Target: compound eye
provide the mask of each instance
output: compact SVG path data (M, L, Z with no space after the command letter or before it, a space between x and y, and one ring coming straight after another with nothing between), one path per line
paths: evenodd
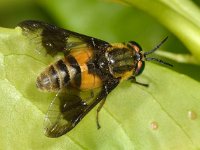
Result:
M142 49L140 45L134 41L129 41L127 46L132 48L136 53L138 53L142 51Z
M138 61L135 72L135 76L136 76L140 75L143 71L145 67L145 62L143 61Z

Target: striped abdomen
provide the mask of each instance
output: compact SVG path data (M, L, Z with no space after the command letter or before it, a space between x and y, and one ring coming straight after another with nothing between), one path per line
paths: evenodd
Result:
M84 90L90 89L101 86L101 81L98 76L97 76L93 74L89 74L87 63L90 60L91 56L91 51L87 49L81 49L80 51L76 51L71 53L67 56L64 58L59 60L55 63L46 68L42 73L38 76L36 84L39 89L49 91L57 91L70 84L71 86Z

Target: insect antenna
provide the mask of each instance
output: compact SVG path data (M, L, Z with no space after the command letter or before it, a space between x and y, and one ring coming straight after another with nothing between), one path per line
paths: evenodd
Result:
M156 58L150 57L145 57L148 55L155 52L156 50L160 48L160 47L168 38L168 36L162 40L158 45L151 50L144 53L144 57L146 61L156 61L160 63L161 64L167 65L173 67L173 65L169 63L165 62L162 60Z
M165 62L162 60L155 58L146 58L146 61L156 61L160 63L161 64L167 65L173 67L173 65L169 63Z

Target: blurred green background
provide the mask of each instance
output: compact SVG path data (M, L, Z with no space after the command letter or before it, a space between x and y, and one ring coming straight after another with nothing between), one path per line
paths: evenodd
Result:
M57 0L18 0L20 1L12 0L0 0L0 27L15 27L20 22L24 20L42 20L76 32L96 37L105 40L109 42L121 42L125 41L134 40L139 43L142 47L146 51L151 49L165 37L169 35L169 39L160 49L170 52L169 55L164 53L164 59L171 58L173 60L166 60L174 64L173 70L187 75L193 78L198 81L200 81L200 71L198 61L194 60L190 57L185 59L185 54L191 54L188 50L184 45L183 40L182 42L170 31L164 27L164 21L160 23L160 20L155 18L149 13L141 10L135 5L136 7L130 5L131 1L127 4L118 1L104 0ZM200 3L198 0L193 0L198 6ZM183 57L184 64L180 62L182 57ZM135 1L132 3L141 3L136 1ZM178 56L176 54L183 54ZM158 14L163 12L157 12ZM178 58L181 56L180 60Z

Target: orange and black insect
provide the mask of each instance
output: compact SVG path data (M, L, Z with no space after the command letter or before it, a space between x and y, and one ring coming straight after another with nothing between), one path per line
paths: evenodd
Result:
M147 56L159 48L167 39L166 38L152 50L147 52L143 52L141 47L136 42L132 41L125 43L117 43L113 44L91 37L63 29L57 27L43 22L35 21L24 21L19 25L23 30L26 35L31 34L40 34L42 46L46 49L47 53L53 56L60 52L64 54L63 58L49 65L37 78L36 84L39 89L57 93L49 107L48 111L45 118L45 135L52 137L59 137L73 129L88 112L96 105L101 102L101 103L97 110L97 124L100 128L98 121L98 113L102 107L108 95L120 82L120 81L128 79L135 83L147 86L147 84L143 84L136 81L135 77L142 73L146 61L150 61L153 60L165 65L172 66L172 65L156 58L148 57Z

